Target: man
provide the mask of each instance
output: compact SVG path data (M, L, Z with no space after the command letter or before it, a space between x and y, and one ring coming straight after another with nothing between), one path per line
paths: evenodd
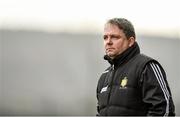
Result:
M104 59L108 61L112 65L104 71L101 76L98 82L97 91L97 96L98 104L97 108L98 114L96 115L105 116L116 116L129 115L129 116L133 115L154 116L175 116L175 109L171 94L171 92L167 82L165 72L160 64L155 60L142 54L140 54L140 50L138 45L136 41L136 37L133 25L127 19L121 18L114 18L107 21L104 28L104 40L105 54Z

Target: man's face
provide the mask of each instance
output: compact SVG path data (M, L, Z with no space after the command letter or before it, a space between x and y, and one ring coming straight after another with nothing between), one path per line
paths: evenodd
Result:
M123 30L119 29L118 26L111 24L107 23L106 25L105 23L104 32L104 41L105 53L110 57L113 59L118 55L120 54L128 48L130 47L130 40L128 39L127 38L124 33Z

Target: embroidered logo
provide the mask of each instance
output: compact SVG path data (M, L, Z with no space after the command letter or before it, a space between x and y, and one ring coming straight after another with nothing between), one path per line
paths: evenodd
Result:
M127 77L124 77L121 82L120 84L120 88L126 88L126 86L128 81Z
M106 91L107 91L108 86L104 87L103 87L100 92L101 93L105 92Z

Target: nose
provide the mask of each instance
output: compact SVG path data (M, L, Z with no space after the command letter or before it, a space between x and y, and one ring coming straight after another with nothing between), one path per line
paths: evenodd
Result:
M108 45L112 45L112 41L110 37L109 36L106 40L106 44Z

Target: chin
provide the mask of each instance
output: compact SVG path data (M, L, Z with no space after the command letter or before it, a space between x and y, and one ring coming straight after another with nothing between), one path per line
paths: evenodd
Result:
M114 57L114 54L110 53L106 54L110 57Z

